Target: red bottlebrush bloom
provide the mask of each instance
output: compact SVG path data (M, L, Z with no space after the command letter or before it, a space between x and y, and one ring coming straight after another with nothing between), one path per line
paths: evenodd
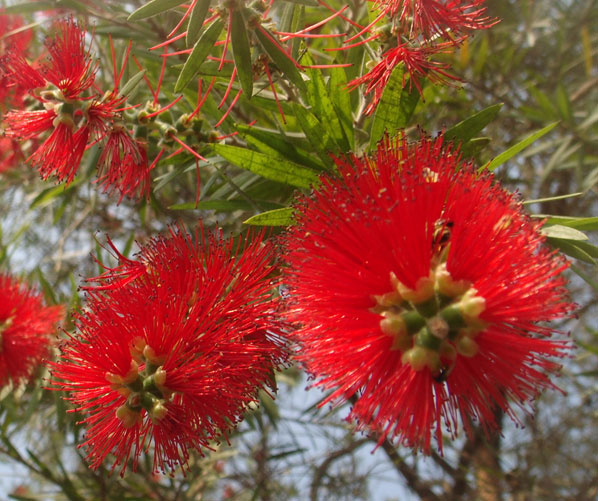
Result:
M4 57L10 47L11 51L17 54L25 54L32 37L32 30L20 30L24 24L21 17L3 14L1 8L0 10L0 95L0 110L3 110L4 106L9 105L20 105L24 91L20 86L11 86L8 74L13 68L5 67L5 62Z
M116 456L113 468L120 467L123 473L131 456L134 470L141 453L153 447L155 471L185 466L191 449L199 450L228 432L243 416L248 404L256 401L258 390L265 385L273 387L273 370L283 359L283 351L272 329L276 329L269 276L274 271L272 248L259 236L241 252L240 247L216 234L206 237L202 231L193 238L182 229L172 229L170 237L157 237L142 249L138 262L122 257L119 266L94 279L102 284L88 289L87 308L74 320L78 331L63 348L61 359L51 365L55 387L71 393L70 399L85 417L83 422L87 427L86 441L92 468L97 468L111 451Z
M405 67L404 75L409 74L410 78L410 86L414 84L421 94L422 88L418 78L425 77L434 83L448 84L453 80L460 80L446 71L449 65L436 61L431 61L430 57L436 54L450 52L455 44L451 42L418 47L411 47L406 44L402 44L389 50L382 56L382 60L366 74L349 82L348 87L352 89L362 84L367 84L365 95L373 92L373 96L365 111L366 115L372 113L375 109L382 96L385 87L395 67L402 63ZM406 80L403 76L403 86Z
M59 33L54 37L46 40L46 46L49 52L49 61L41 70L46 79L58 87L66 99L76 99L80 97L81 93L94 84L96 66L93 65L90 54L85 47L85 36L84 32L73 19L66 19L58 22Z
M394 19L398 19L407 35L412 38L421 35L428 40L435 35L449 33L459 35L468 30L487 29L498 22L486 16L486 8L481 6L486 0L374 0L375 5L381 9L385 14Z
M6 125L6 136L12 138L25 140L34 138L43 132L52 128L56 115L55 110L36 110L32 111L10 111L3 117Z
M58 117L54 122L55 126L52 133L30 157L33 166L37 168L43 179L48 179L51 175L55 175L59 181L66 179L68 185L73 180L86 147L89 136L89 130L87 126L72 132L73 125L69 122L59 121Z
M43 358L48 355L51 342L50 336L56 329L56 324L63 318L63 308L59 306L45 306L41 295L16 279L5 274L0 274L0 387L10 382L17 383L29 380L35 370L41 363Z
M98 182L104 187L104 191L113 191L117 188L121 195L119 203L125 195L134 198L149 198L150 188L150 171L145 144L132 138L128 131L118 126L109 135L98 163Z
M403 137L382 140L373 156L337 160L339 179L324 178L312 195L302 197L296 207L296 223L286 234L286 280L289 302L288 319L296 325L300 359L319 380L318 385L333 392L325 401L341 403L356 397L350 416L360 428L373 429L382 440L388 437L429 452L432 434L442 449L442 421L454 435L461 420L468 433L476 420L486 431L496 426L493 410L498 406L516 420L512 406L525 408L543 388L553 387L547 374L559 367L551 358L561 356L569 346L566 341L549 339L554 332L545 322L567 316L575 306L569 303L561 274L568 262L546 247L538 224L524 214L516 197L494 183L491 173L477 174L471 164L461 162L458 152L444 146L442 137L409 145Z

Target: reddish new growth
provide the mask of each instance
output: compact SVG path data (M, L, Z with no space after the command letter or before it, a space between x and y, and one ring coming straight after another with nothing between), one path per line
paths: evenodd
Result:
M458 152L444 145L442 137L410 144L402 137L382 140L373 156L337 160L339 178L324 178L311 196L303 196L296 205L296 223L286 234L286 280L289 298L288 319L297 326L298 357L331 395L325 401L339 403L356 398L349 417L357 422L359 428L378 432L381 441L388 437L429 452L432 434L442 449L442 421L450 433L455 435L460 421L469 433L475 421L487 430L497 427L494 410L497 406L517 421L513 407L526 408L542 389L553 386L547 375L559 367L552 359L563 355L568 346L567 341L550 339L554 331L546 322L567 316L574 307L568 300L561 274L568 262L545 246L540 224L527 217L516 197L495 184L492 174L478 174L470 163L461 162Z
M30 380L35 371L41 364L43 359L48 356L51 343L51 335L56 331L56 324L63 318L63 308L59 306L46 306L41 295L37 292L18 280L5 274L0 274L0 387L10 383L16 384Z
M61 358L51 366L55 388L70 392L69 399L83 416L87 434L85 443L92 468L98 468L111 452L115 457L113 467L124 472L130 459L135 470L142 451L153 450L155 471L186 465L192 449L200 451L227 434L242 418L249 404L257 401L258 391L265 386L274 389L273 371L283 360L283 351L276 333L275 304L271 297L272 284L270 278L274 270L272 248L260 235L243 245L224 240L218 232L207 236L201 230L192 237L182 229L172 229L169 236L155 238L142 248L138 261L120 257L120 265L89 281L100 283L95 287L89 286L86 310L74 319L77 331L63 348Z

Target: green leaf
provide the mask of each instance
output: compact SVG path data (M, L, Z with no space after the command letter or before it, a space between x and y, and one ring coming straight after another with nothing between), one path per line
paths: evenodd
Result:
M548 237L546 242L559 249L567 255L591 264L596 264L598 257L598 247L583 241Z
M265 51L279 69L302 93L306 93L306 85L296 64L285 51L272 40L275 40L273 33L260 25L254 31L255 34Z
M191 202L173 205L168 207L171 210L213 210L223 212L230 212L238 210L255 210L255 205L273 208L279 208L280 204L264 201L257 201L253 204L246 200L237 199L235 200L202 200L197 203Z
M561 225L580 230L589 231L598 230L598 217L569 217L561 216L539 215L534 215L534 217L546 219L546 225Z
M370 132L370 142L369 147L372 151L387 131L391 136L398 130L405 128L408 124L411 117L420 98L420 94L415 85L406 86L403 89L403 80L404 72L402 67L397 67L393 70L389 80L385 87L381 98L376 109Z
M45 189L38 194L34 199L31 204L29 208L32 209L39 207L44 207L51 203L56 198L64 195L68 192L74 189L77 185L81 183L81 177L75 179L72 183L67 186L63 185L59 185L55 186Z
M244 148L223 144L215 144L211 146L215 152L233 164L239 167L252 172L268 179L292 186L303 188L308 188L313 184L318 184L318 175L312 170L289 161L280 159L274 159L270 156Z
M204 21L208 12L211 0L198 0L190 14L188 25L187 27L186 42L187 47L192 47L198 39L202 29Z
M14 5L7 6L2 8L3 14L21 14L39 11L42 10L49 10L55 7L55 3L46 1L36 1L32 2L26 2L18 3Z
M538 139L548 133L558 125L558 121L551 124L537 131L497 156L489 163L480 169L481 170L487 169L492 171L519 153L533 143Z
M197 74L200 67L205 60L218 38L223 28L223 22L219 19L210 25L195 44L191 53L187 59L183 67L175 85L175 93L181 92L193 78Z
M448 129L444 132L444 138L449 141L454 141L457 143L465 143L474 137L479 133L491 122L495 119L503 105L500 103L486 108Z
M263 226L288 226L294 224L293 215L294 208L281 208L261 213L251 217L244 221L244 224Z
M230 34L234 62L244 95L250 99L253 92L253 76L251 54L248 35L246 25L241 10L235 7L232 11Z
M58 302L54 291L54 287L52 287L46 279L43 273L39 267L35 270L37 271L37 275L45 297L49 304L58 304Z
M578 192L574 193L544 198L527 200L523 202L523 205L527 205L535 203L542 203L547 202L564 199L570 198L578 196L583 195L583 192Z
M145 68L131 77L123 86L119 91L119 95L129 97L143 79L145 72Z
M128 16L128 21L135 21L146 18L151 17L175 7L185 2L183 0L152 0L138 9Z
M354 141L354 128L350 95L347 86L347 77L345 68L341 67L330 68L330 77L328 81L328 94L333 102L336 113L344 130L344 134L349 143L349 150L353 150L355 146Z
M557 224L550 226L544 226L541 230L542 233L548 237L570 240L588 240L588 237L582 232L573 228Z
M325 166L323 165L301 147L295 147L292 142L292 139L277 131L273 131L254 126L248 126L244 124L237 124L236 128L247 143L253 146L262 153L278 158L290 160L301 165L318 170L324 170Z
M331 136L329 127L325 126L319 121L315 115L308 110L302 108L299 104L295 104L295 116L300 126L319 157L328 169L334 169L334 162L330 156L330 153L338 153L338 147Z
M350 151L350 146L343 129L323 77L321 69L313 68L306 68L306 73L309 78L305 83L307 90L306 94L308 106L311 106L313 114L319 122L324 124L328 134L343 152ZM309 53L305 52L301 62L307 66L312 66L314 62ZM301 114L294 113L299 118ZM335 92L340 92L336 89Z

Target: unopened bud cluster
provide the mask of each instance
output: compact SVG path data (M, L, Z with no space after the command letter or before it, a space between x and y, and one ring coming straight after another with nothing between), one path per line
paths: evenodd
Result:
M166 404L172 396L172 392L165 387L167 372L163 369L164 357L157 356L154 350L142 338L138 338L132 343L131 350L132 357L130 370L123 376L107 372L105 376L111 387L127 398L126 402L117 409L116 415L123 423L127 429L141 423L143 417L143 409L147 412L153 424L156 424L165 417L168 411Z
M467 280L454 280L448 270L445 262L433 266L428 277L422 277L417 281L415 289L411 289L399 281L394 273L390 273L392 291L382 295L373 296L377 304L372 310L383 317L380 322L381 331L393 338L392 349L402 351L402 363L411 365L414 371L419 371L427 367L438 381L444 381L454 367L458 356L473 357L478 352L478 345L475 340L476 335L485 328L485 323L478 318L485 308L485 300Z

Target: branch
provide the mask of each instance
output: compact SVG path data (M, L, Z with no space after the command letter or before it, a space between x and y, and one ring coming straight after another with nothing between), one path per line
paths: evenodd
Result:
M312 481L310 491L310 501L318 501L318 491L322 480L326 474L331 464L338 459L351 453L362 445L370 440L369 438L365 438L353 442L343 448L331 453L316 469Z
M408 487L420 497L421 501L441 501L441 498L432 491L429 484L421 480L416 470L412 468L401 458L396 449L386 437L379 445L383 449L398 473L405 478ZM370 436L370 440L379 443L379 436L373 432ZM357 395L353 395L348 399L354 406L358 398Z

